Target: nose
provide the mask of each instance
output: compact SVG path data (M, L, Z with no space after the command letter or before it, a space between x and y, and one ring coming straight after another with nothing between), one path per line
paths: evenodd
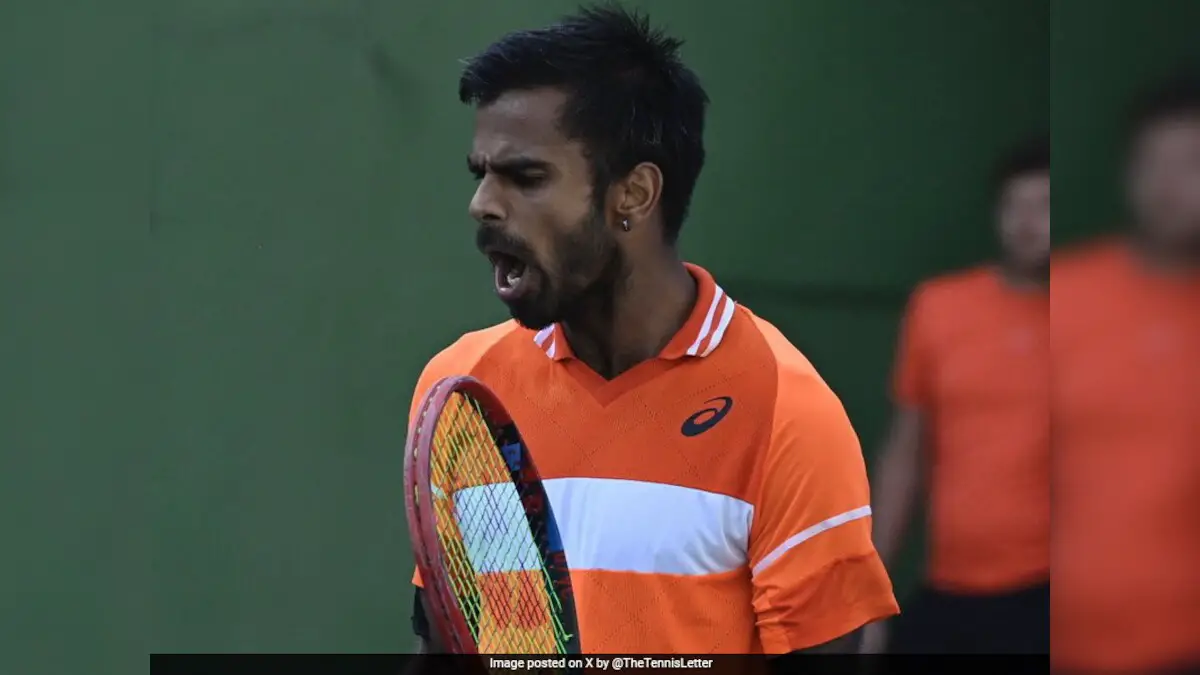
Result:
M507 214L502 197L502 191L495 178L486 174L479 184L470 202L468 210L471 217L478 222L502 221L506 219Z

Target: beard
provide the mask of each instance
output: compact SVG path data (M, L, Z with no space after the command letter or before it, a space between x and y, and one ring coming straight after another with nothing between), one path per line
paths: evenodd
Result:
M526 290L516 297L505 301L512 318L525 328L536 330L585 316L593 320L611 314L614 295L625 272L624 259L599 209L593 209L577 226L569 229L570 234L555 235L552 245L552 263L546 261L522 241L496 231L481 228L477 238L482 247L489 243L503 242L506 248L517 253L525 264L523 283L528 284Z

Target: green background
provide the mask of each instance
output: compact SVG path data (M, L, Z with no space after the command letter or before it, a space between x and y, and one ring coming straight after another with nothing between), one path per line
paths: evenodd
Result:
M1053 0L1051 41L1052 85L1051 125L1054 147L1054 234L1056 242L1069 243L1094 232L1115 230L1127 224L1121 208L1121 188L1118 167L1122 152L1121 126L1131 98L1182 68L1200 69L1200 3L1193 0Z
M400 489L400 457L410 392L423 361L463 331L503 318L465 216L472 185L463 168L471 114L455 101L458 61L509 29L543 23L570 6L562 2L455 0L427 4L332 0L127 0L108 2L13 0L0 4L0 534L0 673L143 672L150 651L394 651L409 648L409 573ZM795 2L755 0L702 7L686 0L641 3L688 41L685 57L702 76L714 102L707 136L710 158L684 238L686 255L713 270L732 293L780 326L813 359L845 401L869 451L883 431L891 341L905 292L924 275L983 259L991 249L985 180L991 160L1008 142L1050 124L1050 46L1086 78L1055 70L1053 85L1075 98L1054 109L1054 134L1072 133L1067 156L1077 171L1069 193L1082 228L1109 212L1103 151L1093 144L1110 99L1109 75L1130 82L1140 74L1107 46L1060 28L1063 14L1093 17L1099 28L1130 25L1124 11L1090 12L1101 2L1053 3L1039 1Z

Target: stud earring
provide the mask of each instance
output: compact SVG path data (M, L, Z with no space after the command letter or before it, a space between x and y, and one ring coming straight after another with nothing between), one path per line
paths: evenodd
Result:
M631 226L629 221L627 218L622 220L622 227L625 232L629 232L631 230Z

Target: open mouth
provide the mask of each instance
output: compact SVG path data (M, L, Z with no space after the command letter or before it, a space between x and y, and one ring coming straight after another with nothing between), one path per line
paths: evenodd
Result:
M510 254L499 252L489 252L488 257L493 266L495 274L495 287L498 294L505 299L516 297L520 292L528 272L528 266L524 261Z

